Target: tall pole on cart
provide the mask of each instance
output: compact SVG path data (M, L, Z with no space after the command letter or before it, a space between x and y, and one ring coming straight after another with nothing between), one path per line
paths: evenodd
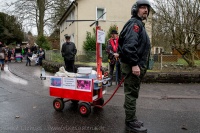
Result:
M102 80L102 44L100 43L98 43L98 31L102 29L100 28L102 27L98 26L98 20L103 17L106 13L105 11L95 22L90 25L90 26L94 26L92 25L96 24L96 57L97 71L97 78L98 80Z
M101 49L101 45L102 44L98 43L97 38L98 40L97 36L98 37L97 33L98 35L98 30L102 30L101 29L100 25L99 27L97 23L96 28L96 57L97 71L97 79L100 80L102 79L102 68L101 70L102 64Z
M98 80L102 80L102 44L98 42L98 35L99 37L98 33L100 34L101 27L99 26L98 25L98 20L103 17L106 12L102 14L94 23L89 26L91 26L95 24L96 24L96 57L97 71L97 78ZM103 93L103 88L100 88L98 92L98 98L102 98L103 96L102 91Z
M96 58L97 72L97 78L98 80L102 80L102 68L101 70L102 66L102 62L101 49L101 45L102 44L98 43L98 30L101 30L101 28L102 27L98 26L98 21L96 21ZM101 98L103 97L102 91L103 92L102 88L100 88L98 92L98 97Z

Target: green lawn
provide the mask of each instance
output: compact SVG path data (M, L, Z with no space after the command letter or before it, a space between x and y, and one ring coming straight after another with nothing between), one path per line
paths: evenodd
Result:
M188 65L187 62L183 59L178 59L177 64L182 64L185 65L183 66ZM195 60L195 65L200 66L200 60Z

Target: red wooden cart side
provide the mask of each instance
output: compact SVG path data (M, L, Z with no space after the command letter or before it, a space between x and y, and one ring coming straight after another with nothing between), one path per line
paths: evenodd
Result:
M51 87L49 88L50 90L50 96L59 97L64 99L65 98L75 100L88 102L92 102L93 100L93 90L89 91L74 90L65 88L61 88ZM94 88L93 81L92 79L92 88Z

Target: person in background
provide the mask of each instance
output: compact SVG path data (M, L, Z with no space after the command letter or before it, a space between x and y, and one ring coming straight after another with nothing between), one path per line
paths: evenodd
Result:
M42 65L42 61L44 57L44 52L42 48L39 48L38 55L38 63L41 67Z
M8 48L8 62L12 62L11 61L12 52L10 48Z
M45 50L43 48L42 50L44 54L43 53L43 58L45 61Z
M112 86L113 76L114 68L116 65L116 72L118 73L116 73L118 85L120 83L121 77L121 72L119 58L118 60L119 54L117 53L118 49L118 32L116 30L112 30L111 33L111 37L107 42L107 44L106 51L108 55L109 65L109 71L110 69L109 74L110 80L108 85L109 87Z
M22 53L22 49L20 45L21 44L18 44L15 49L15 54L14 55L15 59L18 58L19 58L21 59L21 63L23 59ZM17 61L16 59L15 61Z
M13 48L12 51L12 55L11 59L13 60L17 60L15 58L15 48Z
M77 52L77 50L75 44L72 42L70 42L70 37L69 35L65 35L66 42L64 43L63 43L61 51L62 55L63 59L64 57L65 67L66 71L70 72L74 72L74 66L75 56Z
M28 44L27 44L24 49L24 54L26 55L28 51L28 49L32 50L30 49L30 45Z
M8 46L6 46L4 47L5 53L5 58L4 63L7 63L8 59Z
M146 20L149 14L151 6L148 0L137 0L135 4L133 5L131 9L131 13L132 17L131 18L124 26L119 36L119 47L118 52L120 56L122 72L123 75L126 76L124 83L125 103L124 101L125 115L126 115L125 120L126 130L138 133L146 133L147 129L144 127L143 122L139 121L136 116L136 101L139 95L140 85L143 78L147 70L148 66L149 57L151 48L150 41L145 28L144 25L143 20Z
M0 42L0 62L1 70L4 71L5 55L6 52L2 42Z
M27 61L26 62L26 67L29 63L29 66L31 66L31 60L28 58L32 57L32 53L30 49L29 48L27 54L26 52L26 57Z
M22 53L21 51L23 58L25 54L25 52L23 46L22 48L21 46L22 51Z

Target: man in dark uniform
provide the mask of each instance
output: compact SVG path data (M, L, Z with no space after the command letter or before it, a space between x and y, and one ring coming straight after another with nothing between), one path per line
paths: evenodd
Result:
M75 44L72 42L70 42L70 37L69 35L65 35L66 42L62 45L61 54L62 52L62 57L64 58L65 66L66 71L70 72L74 72L74 66L75 56L77 52L77 50Z
M143 122L139 121L138 120L136 116L136 101L138 97L140 88L141 81L143 78L145 74L148 67L148 63L150 52L151 47L149 38L144 27L144 23L142 21L147 19L148 16L151 8L149 1L145 0L137 0L135 4L132 6L131 13L132 17L124 26L120 34L119 39L119 51L121 62L122 74L127 76L124 82L125 103L124 104L126 119L125 117L126 130L137 132L147 132L147 129L143 126Z
M107 42L107 44L106 51L108 55L109 65L109 70L110 68L109 74L110 78L109 85L107 86L112 86L113 76L114 68L116 64L116 72L118 85L121 79L121 76L120 63L118 58L119 56L118 52L117 54L118 48L118 32L116 30L112 30L111 33L111 37Z

